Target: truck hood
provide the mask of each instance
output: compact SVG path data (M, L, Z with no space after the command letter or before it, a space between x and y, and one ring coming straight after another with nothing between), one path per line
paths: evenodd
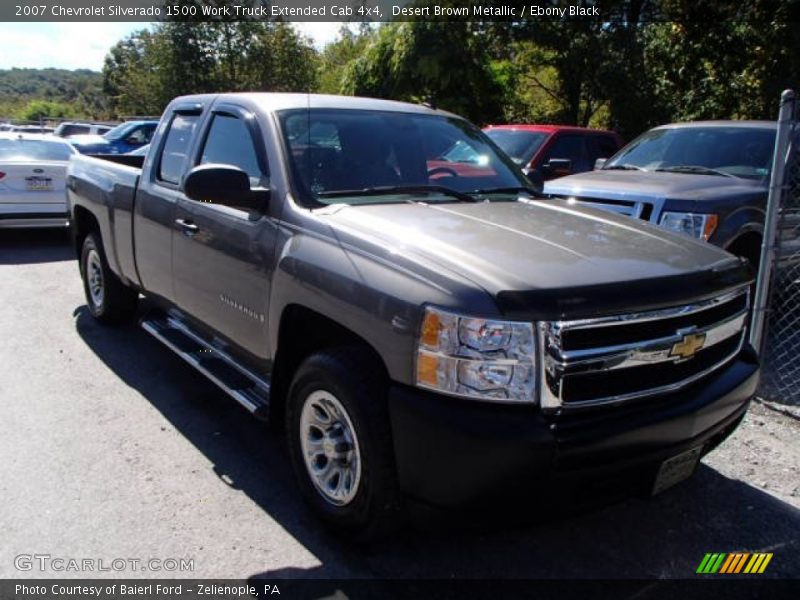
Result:
M695 174L609 170L597 170L565 177L545 182L544 193L563 196L592 197L636 201L665 198L694 201L766 193L768 182L748 179Z
M446 204L390 204L359 206L340 205L322 210L331 226L338 230L337 236L355 246L377 245L388 253L435 265L467 278L493 295L510 290L543 290L614 285L614 292L621 296L619 283L664 278L671 280L686 274L712 270L740 269L738 260L712 245L695 241L628 218L589 208L578 208L560 200L520 201Z

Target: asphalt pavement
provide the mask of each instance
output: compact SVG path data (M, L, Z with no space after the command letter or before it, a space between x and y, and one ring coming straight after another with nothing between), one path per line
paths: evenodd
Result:
M800 428L797 417L758 403L732 438L705 459L694 478L656 497L631 499L587 513L552 519L543 514L536 524L506 524L476 530L452 525L443 529L405 528L393 538L366 547L349 544L327 533L304 507L295 488L281 433L259 422L138 327L104 328L93 321L85 307L77 266L65 232L0 231L0 565L0 577L164 577L231 578L276 577L565 578L690 578L706 552L774 552L766 577L800 577ZM118 559L134 559L124 569L98 572L54 571L52 560L90 560L96 568ZM192 571L164 570L163 561L191 561ZM23 557L49 555L47 569ZM161 562L161 570L148 569L151 559Z

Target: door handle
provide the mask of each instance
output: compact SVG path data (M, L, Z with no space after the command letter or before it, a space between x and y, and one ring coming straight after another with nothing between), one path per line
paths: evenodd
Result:
M195 234L199 231L199 227L190 220L176 219L175 222L182 230L185 235L191 236Z

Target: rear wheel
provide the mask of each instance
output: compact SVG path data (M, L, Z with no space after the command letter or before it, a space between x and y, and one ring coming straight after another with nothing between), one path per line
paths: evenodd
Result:
M341 532L363 541L379 537L397 526L401 515L390 429L386 405L387 384L380 365L369 353L357 347L329 349L312 355L300 365L290 387L286 415L287 435L291 460L302 495L314 511L331 526Z
M90 233L84 240L82 247L80 267L88 309L93 317L102 322L109 324L118 323L130 320L135 316L137 306L138 292L122 283L116 275L109 268L99 237L94 233Z

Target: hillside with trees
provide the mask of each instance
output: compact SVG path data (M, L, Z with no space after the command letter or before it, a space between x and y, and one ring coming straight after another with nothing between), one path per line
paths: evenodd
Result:
M0 70L0 116L28 119L36 119L41 114L53 116L102 118L108 116L108 107L102 89L102 74L88 70L40 69L14 69Z

